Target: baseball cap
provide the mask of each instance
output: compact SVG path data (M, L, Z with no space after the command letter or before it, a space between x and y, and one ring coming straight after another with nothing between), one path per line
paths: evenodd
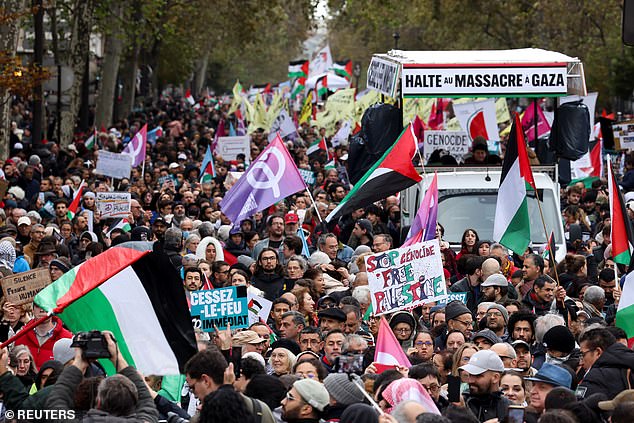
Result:
M531 381L541 382L555 386L561 386L571 389L572 378L571 374L563 368L548 363L544 363L535 376L526 378L524 380Z
M367 230L365 231L369 234L372 234L372 223L367 219L358 219L356 222L357 225L362 229Z
M330 399L330 395L323 384L313 379L302 379L293 383L293 386L305 402L320 411L323 411L326 406L329 405Z
M255 331L250 330L246 330L236 333L232 338L232 342L236 345L255 344L259 344L266 341L266 340L258 335Z
M621 392L615 396L612 400L606 401L599 401L598 406L601 410L608 411L614 410L619 404L627 402L634 402L634 389L629 389Z
M489 329L483 329L475 334L473 337L473 341L474 341L478 338L482 338L486 340L492 344L490 345L493 345L497 343L503 342L501 338L491 330Z
M177 157L179 161L180 160L187 160L187 155L184 153L179 153Z
M179 167L180 165L177 163L173 162L167 167L170 169L174 169Z
M514 349L517 349L517 347L522 346L526 348L526 349L530 351L530 345L526 342L522 340L516 340L511 343Z
M285 216L284 221L285 219L285 224L294 223L298 223L299 221L298 215L294 213L287 213Z
M505 276L501 274L493 274L488 277L481 285L481 287L497 286L502 287L508 287L508 282Z
M32 223L30 218L26 216L25 216L18 218L18 227L22 225L31 225L31 223Z
M468 364L460 367L460 369L465 371L473 375L479 375L487 371L491 371L503 373L505 369L504 365L500 357L495 352L488 350L482 350L475 353L471 358Z

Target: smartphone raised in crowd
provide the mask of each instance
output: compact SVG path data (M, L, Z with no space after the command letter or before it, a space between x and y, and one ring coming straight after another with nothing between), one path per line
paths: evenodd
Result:
M461 381L459 376L447 375L448 393L448 399L450 403L456 403L460 402L460 389Z

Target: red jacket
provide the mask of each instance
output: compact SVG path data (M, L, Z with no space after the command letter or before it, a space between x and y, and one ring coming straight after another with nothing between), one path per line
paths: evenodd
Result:
M31 330L15 342L15 345L24 345L28 347L35 360L35 364L38 370L46 361L53 360L53 347L56 341L63 338L72 338L71 332L62 327L62 322L57 316L52 316L53 322L56 323L52 336L40 346L34 329Z

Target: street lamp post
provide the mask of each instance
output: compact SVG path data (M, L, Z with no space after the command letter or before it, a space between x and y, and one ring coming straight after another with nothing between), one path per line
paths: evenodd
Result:
M359 78L361 74L361 67L359 63L357 63L359 62L355 63L353 70L353 75L355 78L355 88L359 89Z
M398 44L400 37L400 36L399 32L395 32L393 33L394 43L394 48L395 50L398 49Z

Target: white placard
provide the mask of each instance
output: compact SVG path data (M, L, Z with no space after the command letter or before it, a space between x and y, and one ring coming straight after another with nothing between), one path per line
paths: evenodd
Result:
M248 291L247 292L249 326L260 321L267 322L272 306L272 302L269 300L259 296L255 295Z
M373 57L367 72L367 87L375 90L391 97L395 98L396 96L397 83L399 76L400 65L396 63L375 57Z
M98 157L96 167L96 173L102 175L119 179L130 177L131 169L132 165L131 161L132 159L130 155L114 153L104 150L100 150L98 153Z
M434 150L442 149L448 151L453 157L460 161L470 150L472 143L465 131L438 131L428 130L424 132L424 158L426 163Z
M131 194L126 192L98 192L96 195L95 205L100 213L102 219L113 218L119 218L128 217L130 210Z
M215 151L219 155L226 161L231 160L236 160L238 154L244 154L247 162L249 161L250 155L250 140L249 136L235 136L233 137L219 137L217 146Z
M447 294L439 243L435 238L434 240L419 243L406 247L390 250L365 257L366 266L373 309L375 316L407 309L411 309L428 302L442 300Z

